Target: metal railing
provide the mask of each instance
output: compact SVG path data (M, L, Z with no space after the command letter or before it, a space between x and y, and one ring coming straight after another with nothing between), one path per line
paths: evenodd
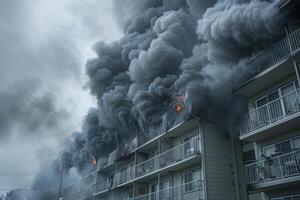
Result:
M111 180L110 182L109 179L106 179L106 180L99 182L95 185L95 193L100 193L106 191L107 191L113 188L113 184Z
M289 196L285 196L279 197L271 198L271 200L296 200L300 199L300 195L293 195Z
M136 165L136 177L140 177L167 166L180 161L187 158L200 153L200 140L198 137L187 142L177 146L176 147L171 149L145 161Z
M243 116L240 122L240 134L243 135L251 132L268 125L283 119L296 113L300 112L300 90L298 89L294 91L285 95L280 98L270 102L267 104L254 110L247 113Z
M235 89L255 76L268 68L285 59L300 49L300 29L298 29L292 33L288 36L279 41L269 48L254 56L250 61L246 63L246 68L247 70L236 77L233 82L233 89ZM290 40L290 45L289 43Z
M150 200L148 199L155 200L181 200L184 195L189 195L189 199L197 199L201 200L204 199L203 186L203 182L202 180L198 180L189 183L183 184L168 188L157 191L133 198L133 200Z
M270 157L254 163L247 165L245 165L245 171L246 177L248 184L255 184L267 182L277 180L284 179L289 177L298 176L300 175L300 150L299 150L284 154L278 156Z
M134 166L131 166L126 169L117 173L116 174L114 178L114 186L117 186L130 181L134 179L134 168L135 170Z

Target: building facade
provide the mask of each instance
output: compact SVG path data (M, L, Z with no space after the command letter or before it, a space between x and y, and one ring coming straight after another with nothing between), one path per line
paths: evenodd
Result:
M242 148L243 152L245 177L248 187L248 199L279 200L293 200L300 199L300 109L299 88L300 34L299 1L278 1L277 5L280 7L281 11L287 18L283 37L271 46L253 57L247 65L248 71L236 80L233 87L234 92L248 98L248 111L241 121L239 126L240 130L240 139L243 145Z
M98 160L96 172L85 177L79 182L67 187L63 191L63 199L82 199L125 200L129 199L134 200L200 200L211 199L230 200L238 198L235 181L235 176L231 144L231 140L229 136L220 130L216 129L213 125L206 123L196 118L191 118L147 141L142 144L137 143L137 147L133 150L124 155L120 156L122 153L115 150L105 157Z

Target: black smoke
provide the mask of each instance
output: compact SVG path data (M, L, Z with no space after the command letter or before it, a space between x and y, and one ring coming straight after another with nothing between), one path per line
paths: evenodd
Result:
M85 123L80 133L74 133L65 146L61 153L51 165L46 168L48 173L41 173L33 185L33 189L40 190L42 185L48 185L41 190L45 193L57 183L61 167L67 172L75 168L80 175L89 170L91 154L97 159L118 147L123 148L134 139L136 135L148 137L166 129L175 123L192 115L196 115L217 125L222 128L227 129L240 114L243 106L243 99L233 94L231 87L232 80L237 74L237 69L251 53L265 47L282 34L282 18L279 14L279 10L267 1L225 0L221 1L201 0L197 1L189 0L148 0L144 1L136 0L115 0L115 10L124 33L121 39L112 43L98 42L93 47L97 56L86 63L86 72L89 78L89 86L91 93L97 97L97 108L90 110L85 119ZM174 110L174 99L179 95L184 95L186 108L185 114L177 114Z

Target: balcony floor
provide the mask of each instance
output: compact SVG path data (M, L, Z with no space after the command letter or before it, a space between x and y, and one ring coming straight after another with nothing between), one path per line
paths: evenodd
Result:
M247 187L251 190L260 191L267 191L278 190L283 188L287 188L291 186L294 186L299 185L300 187L300 176L292 176L294 177L290 177L282 179L275 180L267 182L257 184L249 185L249 187Z
M288 131L300 128L300 112L296 112L298 113L293 114L275 122L260 128L256 130L246 134L240 136L240 140L250 141L251 142L264 140L273 137L283 134Z
M284 78L292 75L296 75L296 73L293 64L292 58L294 57L297 63L299 63L300 61L300 50L298 50L292 55L282 60L270 67L266 69L252 78L245 82L235 89L232 91L234 92L241 95L250 97L264 90L273 85Z
M154 171L140 177L138 177L133 181L137 181L141 182L150 180L156 177L159 172L162 175L164 175L171 171L177 171L194 165L201 162L201 155L197 155L197 154L192 156L178 162L172 164L160 169Z

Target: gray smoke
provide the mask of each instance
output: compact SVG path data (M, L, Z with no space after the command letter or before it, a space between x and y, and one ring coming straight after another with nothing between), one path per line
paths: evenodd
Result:
M97 108L90 110L85 119L85 123L80 133L74 133L60 154L47 170L52 169L50 175L41 174L37 177L33 189L41 190L41 185L47 185L48 189L43 188L44 193L57 184L60 170L62 164L66 172L75 168L80 175L89 170L89 161L91 154L97 159L116 148L117 144L121 148L126 148L126 144L131 142L137 134L146 137L162 131L191 115L196 115L226 129L231 125L240 114L244 105L243 99L232 94L231 87L232 77L236 76L237 68L253 52L266 46L273 40L282 34L282 19L277 8L267 1L249 1L227 0L221 1L201 0L157 0L153 1L127 0L115 0L115 8L120 24L123 29L124 35L120 40L111 43L99 42L92 47L98 56L88 61L86 65L86 72L89 77L89 86L91 93L97 97L98 103ZM186 108L182 114L177 114L174 110L174 101L178 95L184 95Z

